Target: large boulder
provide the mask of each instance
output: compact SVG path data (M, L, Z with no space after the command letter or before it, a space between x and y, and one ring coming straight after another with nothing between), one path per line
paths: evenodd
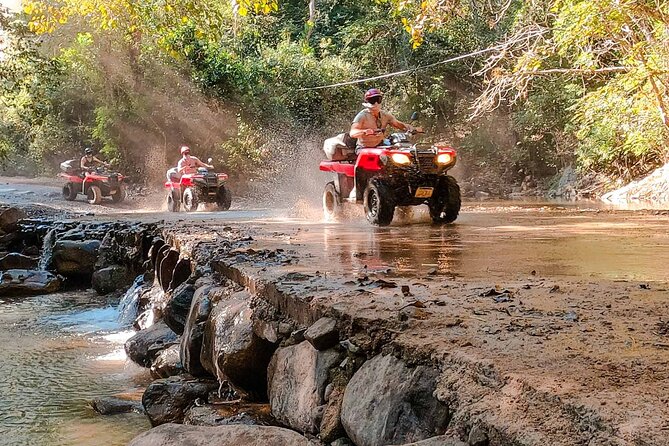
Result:
M438 372L433 368L422 366L410 368L401 360L391 355L384 356L380 355L368 361L356 372L346 387L342 409L342 423L346 431L355 444L359 446L373 446L396 445L424 440L434 436L444 434L449 416L448 408L434 397Z
M329 370L340 362L342 355L338 350L317 351L308 341L304 341L299 344L292 346L278 349L272 358L269 368L269 400L273 415L282 423L301 432L314 434L318 432L320 421L319 407L324 404L324 393L327 382Z
M267 368L275 348L273 344L257 336L253 329L252 311L247 300L230 299L221 301L213 310L206 324L201 355L201 364L213 375L221 379L226 379L235 387L242 389L253 397L264 398L267 390Z
M163 314L163 318L166 324L174 331L179 334L183 334L184 329L190 310L196 288L190 284L184 283L171 292L171 296L167 304Z
M1 273L0 280L0 296L38 295L52 293L56 291L60 288L61 282L59 278L48 272L44 271L24 270L19 269L15 270L8 270Z
M191 377L182 375L154 381L147 387L142 398L142 404L152 426L173 422L182 423L186 412L198 398L206 403L209 393L218 389L219 385L217 381L213 380L196 379Z
M91 282L93 289L95 289L98 294L103 295L113 292L128 285L130 281L130 273L126 267L118 265L108 266L94 272L92 276Z
M94 271L100 245L100 240L77 241L73 240L60 240L55 242L53 249L53 265L58 273L67 276L90 276Z
M191 260L186 258L179 259L174 268L172 276L168 289L171 290L175 290L179 286L185 282L190 276L192 271L190 270L192 269Z
M201 362L201 355L203 338L206 324L212 309L211 301L208 294L212 286L207 285L197 289L193 297L189 313L182 336L180 346L181 360L185 370L195 376L205 376L209 374L203 366Z
M128 357L134 362L144 367L150 367L152 363L161 351L178 342L178 336L162 321L138 332L125 342L125 350Z
M23 219L27 217L26 213L22 209L11 207L0 212L0 229L7 233L15 231L18 227L18 222Z
M150 430L133 439L128 446L255 446L309 446L314 445L308 439L291 430L270 426L259 426L233 425L213 427L201 426L192 426L172 424L166 424Z
M39 259L35 257L30 257L22 254L16 253L9 253L4 256L0 258L0 270L22 269L27 270L35 269L38 265Z
M179 344L174 344L161 351L153 362L150 368L151 376L155 379L166 378L181 374L184 370L180 358L180 348Z

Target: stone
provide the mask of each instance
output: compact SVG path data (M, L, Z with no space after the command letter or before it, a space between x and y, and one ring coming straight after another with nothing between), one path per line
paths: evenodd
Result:
M318 350L326 350L335 346L339 341L339 335L336 324L336 320L326 317L321 318L307 329L304 334L304 338L308 341Z
M261 338L273 344L277 343L279 339L278 328L278 323L274 322L266 321L259 319L254 322L253 328L255 334Z
M209 427L205 426L194 426L171 424L165 424L141 434L133 439L127 446L270 446L311 446L315 444L304 437L293 431L279 427L267 426L252 426L240 425Z
M474 425L471 429L468 436L468 444L471 446L487 446L489 441L488 436L485 430L479 425Z
M154 265L154 272L160 286L159 280L160 276L160 266L167 252L171 249L170 245L164 244L158 248L154 258L153 257Z
M173 272L172 279L169 284L168 289L173 291L175 289L185 282L191 276L191 259L183 258L178 260L178 261L174 268Z
M265 398L267 390L267 368L275 348L273 344L257 336L253 329L252 311L247 300L230 299L219 302L212 312L206 325L201 356L201 363L209 372L221 380L226 379L233 387L241 389L253 398Z
M178 336L162 321L138 332L132 337L127 340L125 344L125 350L128 357L134 362L144 367L149 367L160 352L162 350L179 341Z
M142 397L142 404L152 426L173 422L182 423L186 412L198 399L206 402L210 392L216 390L219 386L217 382L212 380L199 379L183 375L154 381L148 386Z
M210 373L202 366L201 359L202 346L205 329L212 307L208 294L212 286L205 286L199 288L195 291L180 343L180 352L181 360L185 370L189 373L195 376L205 376Z
M322 420L320 424L320 437L323 442L331 442L341 437L345 436L346 433L341 422L341 409L343 404L344 392L344 386L338 386L333 388L327 399L328 399L327 405L323 414Z
M196 288L190 284L184 283L171 292L171 296L165 308L163 316L165 322L172 330L178 334L183 334L184 329L190 310L193 298Z
M268 404L250 403L235 403L233 404L224 404L195 406L189 409L184 418L183 424L192 425L208 426L235 425L241 424L246 425L273 425L275 422L271 414L271 410Z
M180 348L179 344L174 344L161 351L153 361L150 368L151 376L155 379L167 378L173 376L178 375L184 372L184 369L181 363L180 356Z
M27 217L26 213L22 209L11 207L1 212L0 213L0 229L7 233L13 232L18 229L18 222L23 219Z
M418 442L408 443L402 446L467 446L467 443L463 442L458 439L446 436L439 436L433 437Z
M0 270L22 269L27 270L36 269L40 259L17 253L9 253L0 258Z
M94 272L92 276L91 283L93 288L100 295L105 295L127 286L130 281L130 274L126 267L117 265L106 267Z
M153 268L155 268L156 262L156 260L158 253L161 249L166 244L164 240L157 238L155 239L154 239L152 243L148 253L148 257L150 261Z
M57 272L65 276L91 276L94 271L100 245L100 241L96 240L82 241L60 240L55 242L53 249L53 264Z
M143 407L141 402L115 397L104 397L95 399L90 403L94 411L102 415L111 415L134 412L139 413L143 413Z
M164 291L168 291L173 275L175 266L178 262L180 254L176 249L171 249L166 252L160 264L157 277L158 277L159 283Z
M278 421L292 428L304 433L317 433L319 426L316 422L314 415L318 407L324 404L324 393L327 382L329 370L341 361L341 354L338 350L317 351L307 340L293 346L278 349L273 356L268 370L269 398L272 413Z
M357 446L378 446L416 442L438 435L443 435L446 429L449 417L448 408L434 397L438 371L430 367L422 366L410 368L401 360L391 355L379 355L364 363L354 375L346 387L342 409L342 423L349 437Z
M60 288L61 280L56 276L46 271L38 271L30 270L14 269L1 272L0 281L0 296L11 296L47 294L55 292Z

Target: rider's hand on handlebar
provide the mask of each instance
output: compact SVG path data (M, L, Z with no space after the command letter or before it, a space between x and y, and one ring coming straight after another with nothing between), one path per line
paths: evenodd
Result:
M376 129L365 129L365 135L368 136L376 135L377 131Z

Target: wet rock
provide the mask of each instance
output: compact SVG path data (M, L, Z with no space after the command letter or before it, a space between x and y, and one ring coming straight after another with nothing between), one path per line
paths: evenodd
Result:
M180 347L178 344L174 344L161 351L153 362L150 368L151 376L155 379L167 378L169 377L178 375L184 372L184 369L181 363L180 356Z
M314 444L304 437L291 430L270 426L246 426L242 425L210 427L206 426L194 426L167 424L150 430L133 439L128 446L239 446L310 446Z
M0 296L36 295L53 293L60 288L61 282L57 276L45 271L40 271L16 269L2 272L0 277Z
M154 268L155 276L159 281L160 273L160 266L166 254L171 248L168 244L163 244L157 250L156 254L154 258Z
M444 433L449 417L448 408L433 396L438 372L431 368L423 366L410 368L402 361L391 355L384 356L378 355L364 364L354 375L346 387L342 411L342 423L349 437L359 446L380 446L390 444L400 444L419 441Z
M478 425L474 425L471 429L469 433L468 440L468 444L471 446L487 446L489 442L488 436L486 432L482 427Z
M130 274L126 267L117 265L113 265L94 272L92 276L91 282L93 289L95 289L98 294L103 295L107 294L122 288L128 285L130 281Z
M171 292L171 297L166 306L163 316L165 323L174 331L179 334L183 334L184 329L190 310L192 302L196 289L193 285L184 283Z
M27 256L36 257L34 256L39 256L40 252L39 248L36 246L32 245L27 247L23 250L23 254Z
M159 270L157 276L160 284L164 291L168 291L173 275L175 267L178 262L180 254L176 249L171 249L166 252L160 264Z
M112 415L124 413L132 413L130 412L143 413L143 407L141 402L124 399L116 397L104 397L95 399L90 403L94 411L102 415Z
M326 350L335 346L339 341L339 335L336 324L336 320L327 317L323 317L316 322L305 331L304 338L312 344L312 346L318 350Z
M16 253L9 253L0 258L0 270L21 269L29 270L37 268L38 263L40 259L27 256L22 254Z
M94 271L97 258L100 241L96 240L84 241L60 240L55 242L53 249L53 265L58 273L67 276L90 276Z
M154 360L161 351L178 341L178 336L164 322L160 322L138 332L125 342L125 350L128 357L134 362L144 367L150 367Z
M232 425L272 425L275 423L268 404L238 403L226 404L195 406L188 410L184 419L183 424L190 425L209 426Z
M467 443L460 441L459 439L445 436L438 436L423 440L418 442L408 443L402 446L467 446Z
M155 268L158 253L165 245L165 241L161 239L154 239L149 250L148 256L153 268Z
M213 380L196 379L186 376L178 376L154 381L147 388L142 398L142 404L146 414L153 426L174 422L182 423L186 412L198 398L206 402L209 392L218 389L218 383Z
M202 346L205 329L212 307L208 294L212 286L205 286L197 289L194 294L192 301L191 306L181 339L180 348L181 361L186 371L195 376L205 376L209 372L202 366L201 359Z
M278 327L278 323L265 321L259 319L254 322L253 329L257 336L273 344L277 343L279 339Z
M316 422L315 415L318 407L324 404L324 393L327 382L329 370L341 361L341 353L335 350L317 351L309 342L305 341L297 345L278 349L272 358L269 368L269 400L273 415L282 423L301 432L316 433L319 427Z
M227 379L235 388L240 388L254 397L264 398L267 390L267 369L274 350L273 344L259 337L254 333L252 317L253 312L250 308L248 300L229 299L219 302L212 312L206 324L201 359L202 365L212 374L220 379Z
M344 386L337 386L332 388L331 392L327 398L327 405L323 414L322 420L320 424L320 437L323 442L331 442L341 437L345 436L346 433L341 422L341 411L343 403L344 393Z
M0 213L0 229L5 232L8 233L18 230L18 222L23 219L27 217L26 213L22 209L11 207L1 212Z
M191 273L191 263L190 259L182 258L184 259L179 259L173 270L172 280L170 281L168 289L170 290L174 290L186 281L190 277Z

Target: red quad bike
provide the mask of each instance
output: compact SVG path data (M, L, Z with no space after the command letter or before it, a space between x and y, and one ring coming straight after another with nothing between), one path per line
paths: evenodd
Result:
M324 150L328 158L320 163L320 170L335 173L335 181L327 183L323 195L323 207L326 218L332 220L337 218L341 212L342 202L362 203L368 221L373 225L384 226L391 224L396 206L413 206L427 204L433 222L439 224L451 223L456 220L461 206L460 189L456 181L448 172L456 163L456 150L445 145L426 143L410 143L407 133L395 133L390 136L390 145L363 149L355 156L355 142L346 133L325 141ZM410 120L415 121L417 116L415 112Z
M198 168L196 173L183 175L179 178L175 175L170 175L170 181L165 182L165 186L168 190L167 199L168 210L171 212L179 212L182 205L186 212L191 212L196 211L199 203L212 203L216 204L219 210L228 210L231 205L232 198L230 190L226 187L225 183L228 179L228 175L224 173L218 173L210 172L205 168ZM211 165L212 160L208 159Z
M120 203L126 199L125 177L119 173L111 172L101 168L96 168L86 176L79 167L79 160L71 160L61 163L60 167L62 171L58 176L67 180L62 189L62 194L65 199L69 201L74 201L79 194L85 194L89 204L100 204L103 197L111 197L112 201L116 203Z

